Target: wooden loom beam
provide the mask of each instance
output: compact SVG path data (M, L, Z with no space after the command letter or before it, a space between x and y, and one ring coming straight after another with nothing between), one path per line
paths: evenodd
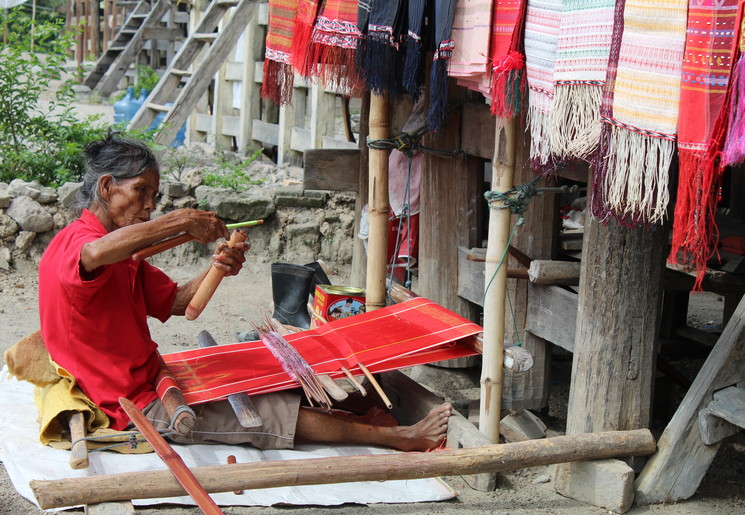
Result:
M222 465L192 468L191 472L208 493L287 486L340 483L354 481L379 481L473 474L487 472L497 472L558 463L625 456L648 455L655 451L656 443L649 429L630 431L614 431L558 437L497 445L422 453L403 453L376 455L366 455ZM138 498L160 498L184 495L184 490L170 472L166 470L128 473L42 481L31 481L30 486L42 509Z

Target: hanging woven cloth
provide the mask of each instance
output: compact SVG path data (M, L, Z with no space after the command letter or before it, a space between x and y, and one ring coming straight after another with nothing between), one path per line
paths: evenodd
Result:
M308 58L308 50L310 46L313 29L318 11L320 0L299 0L298 3L297 15L294 21L293 33L291 49L291 63L297 72L304 77L308 77L311 74L313 62Z
M512 118L519 113L524 93L525 77L524 71L525 65L525 57L521 50L525 16L525 0L497 0L493 8L491 37L490 44L490 57L491 75L488 95L491 99L491 113L496 116L504 118Z
M605 178L605 197L612 214L628 225L654 224L664 220L669 199L669 174L675 146L678 117L683 56L686 34L687 0L626 0L624 15L624 30L621 43L613 102L613 117L602 121L612 124L608 172Z
M478 92L489 92L486 88L487 83L489 47L493 0L456 0L452 32L452 38L454 42L453 54L450 63L448 73L450 77L456 77L459 85Z
M269 19L268 24L261 96L279 105L291 103L294 78L294 73L291 66L291 51L294 22L298 7L297 0L269 0Z
M403 27L407 15L405 2L401 0L389 0L384 2L378 1L372 1L369 22L366 33L364 69L364 74L367 88L380 94L387 92L396 93L402 91L402 79L404 54L400 51Z
M706 269L706 261L716 249L716 232L715 218L718 195L722 180L723 166L719 166L719 154L723 146L728 113L721 114L727 92L735 47L738 10L738 0L691 0L688 12L688 24L683 73L678 141L679 159L679 174L670 261L694 265L697 271L697 285L702 280Z
M740 32L740 41L738 50L739 56L732 72L731 83L731 92L728 109L730 113L727 132L728 136L725 141L725 145L722 152L722 164L726 166L737 166L745 162L745 60L742 55L745 51L745 31L739 22Z
M434 0L434 39L436 47L430 74L430 100L427 118L427 125L432 132L440 128L446 116L448 84L447 68L453 52L454 43L451 36L455 4L455 0Z
M552 166L550 151L551 147L550 116L554 93L554 84L553 77L562 6L562 0L529 0L527 6L524 38L528 89L528 104L527 123L531 138L530 155L531 165L534 170L540 173L550 173Z
M612 214L605 196L606 192L605 184L610 162L607 158L612 152L610 148L612 133L612 125L603 121L613 118L613 99L621 45L624 28L624 18L625 0L616 0L611 41L609 49L608 66L600 107L601 125L601 131L598 148L591 160L593 175L590 198L590 211L592 216L602 221L606 221Z
M312 75L318 78L326 87L351 96L357 95L362 85L355 62L355 53L358 42L362 35L357 26L358 14L358 4L356 0L326 0L323 4L316 20L311 39L311 45L308 58L315 64Z
M597 147L600 135L600 106L607 68L611 40L615 2L611 0L565 0L561 17L554 74L554 99L550 115L551 139L551 152L562 160L586 159Z
M404 91L412 96L414 102L417 102L422 92L424 82L423 57L424 48L422 39L423 33L426 0L408 0L408 28L405 40L405 58L402 82Z

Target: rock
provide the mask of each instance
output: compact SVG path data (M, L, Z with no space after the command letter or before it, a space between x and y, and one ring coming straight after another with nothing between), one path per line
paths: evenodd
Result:
M269 198L260 194L250 194L246 192L238 192L228 189L199 186L195 191L196 199L200 208L212 211L225 220L241 221L265 219L275 212L275 203Z
M54 222L52 216L37 202L31 198L26 196L14 198L6 212L24 231L30 231L39 233L51 230L54 226Z
M187 196L190 192L191 189L189 185L183 182L173 181L164 181L160 183L160 193L164 195L168 196L172 198L179 198Z
M603 459L584 462L564 463L556 466L554 478L554 487L556 492L566 497L607 509L617 513L625 513L631 508L634 497L633 483L634 479L634 471L624 461L613 459Z
M26 231L21 231L18 235L15 240L15 244L18 249L24 252L28 250L31 246L36 236L36 232Z
M5 214L0 214L0 239L15 234L18 230L18 224L9 216Z
M8 271L11 266L11 250L6 247L0 247L0 269Z
M286 243L285 252L293 258L293 262L306 262L313 261L319 253L321 248L319 227L316 223L310 222L301 224L290 224L285 229Z
M14 198L25 196L32 198L41 204L45 204L53 202L58 198L57 192L54 188L43 186L36 181L27 182L20 179L15 179L9 184L8 191L9 195Z
M82 182L67 182L60 186L57 191L58 197L61 203L68 209L77 204L78 200L78 193L83 184Z
M4 183L0 183L0 208L7 208L10 204L12 199L8 191L8 184Z
M327 197L327 193L323 191L316 191L297 189L293 186L281 188L275 191L274 200L276 206L288 207L311 208L319 208L325 205Z
M81 84L73 84L72 89L75 94L76 100L79 102L89 102L91 97L91 88L85 85Z
M185 197L173 199L172 203L174 209L180 209L189 208L194 209L198 207L198 204L195 198L190 196L185 196Z

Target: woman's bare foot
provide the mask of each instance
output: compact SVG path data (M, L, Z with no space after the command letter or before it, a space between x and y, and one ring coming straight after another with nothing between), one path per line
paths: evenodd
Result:
M452 407L450 403L445 403L438 406L433 407L425 418L411 426L400 426L391 429L397 432L397 437L394 441L392 446L403 451L425 451L439 447L444 441L447 435L448 419L452 413Z

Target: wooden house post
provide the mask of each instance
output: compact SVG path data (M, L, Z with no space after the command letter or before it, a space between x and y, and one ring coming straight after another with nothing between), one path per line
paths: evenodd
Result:
M603 431L609 429L632 429L650 427L652 390L655 366L655 344L659 328L661 310L662 278L665 267L666 227L631 229L613 221L607 225L587 217L584 234L577 322L567 420L567 435Z

